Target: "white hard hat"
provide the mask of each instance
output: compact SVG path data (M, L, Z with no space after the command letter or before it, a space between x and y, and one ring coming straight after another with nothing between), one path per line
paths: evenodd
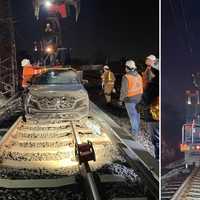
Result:
M21 62L21 66L23 67L27 65L30 65L30 60L28 59L23 59Z
M127 62L126 60L125 66L129 68L131 70L136 69L137 68L134 61L132 60L128 60Z
M152 60L152 61L156 61L156 59L157 59L155 55L154 56L153 54L148 56L145 58Z
M105 65L104 68L105 69L109 70L110 69L108 65Z

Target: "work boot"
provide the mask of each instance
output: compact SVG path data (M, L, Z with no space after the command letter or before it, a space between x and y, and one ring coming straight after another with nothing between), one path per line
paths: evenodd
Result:
M137 135L137 141L139 142L143 142L144 137L142 136L144 135L139 135L141 134Z
M130 131L132 138L133 136L134 141L137 141L137 134L136 136L135 132Z
M132 133L132 138L133 136L134 141L137 141L136 135Z
M136 134L132 134L134 137L135 142L139 143L143 143L143 136Z

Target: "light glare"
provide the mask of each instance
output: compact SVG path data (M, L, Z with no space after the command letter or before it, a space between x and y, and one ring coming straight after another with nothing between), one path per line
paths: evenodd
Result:
M48 8L52 6L52 3L50 1L46 1L45 4L46 7Z

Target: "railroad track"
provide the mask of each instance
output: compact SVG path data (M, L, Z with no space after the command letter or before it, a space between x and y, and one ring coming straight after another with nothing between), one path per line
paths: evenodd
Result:
M178 176L176 176L174 177L169 179L168 181L167 179L167 184L163 186L162 184L161 196L161 199L164 200L171 200L174 195L178 190L181 186L187 177L187 174L182 174Z
M175 194L173 195L172 200L196 200L200 199L200 168L194 168L192 172L182 184L181 186Z
M73 169L76 173L78 164L75 158L74 151L75 140L73 132L75 132L81 144L89 140L93 143L96 154L97 160L95 163L91 163L91 165L97 166L108 162L114 160L113 155L118 156L117 150L116 149L104 131L103 129L100 135L96 135L86 126L85 121L81 122L71 122L60 119L61 120L51 119L44 119L40 120L34 119L29 119L26 123L22 121L21 116L8 132L1 142L1 167L13 167L33 169L38 167L42 168L46 168L54 170L59 170L59 168L69 170Z
M80 168L75 156L75 142L77 139L79 143L84 143L90 140L93 144L96 155L96 162L90 161L89 166L94 173L103 166L111 164L117 160L121 160L130 164L130 169L124 167L123 171L127 171L131 174L131 169L136 169L140 176L147 184L156 200L158 196L158 185L156 181L156 170L153 166L153 161L146 152L134 143L131 143L131 138L127 135L123 135L123 130L92 105L93 107L91 115L87 120L70 122L63 119L28 119L26 123L22 121L21 117L17 120L4 136L0 143L1 172L0 187L11 189L19 188L45 188L58 187L75 184L79 184L76 177L80 172ZM114 184L122 189L127 177L119 176L115 174L102 174L95 176L94 182L101 188L105 187L110 188L109 184ZM137 192L138 188L134 191L132 187L121 199L127 199L127 194L138 197ZM131 144L136 146L135 152L126 144ZM144 162L150 158L150 166ZM145 160L138 159L141 154ZM147 199L144 194L139 196L144 196L140 199ZM121 140L120 134L123 136Z
M99 167L111 162L119 156L119 154L109 138L102 129L100 134L94 134L91 129L85 124L91 124L90 119L76 122L67 121L62 119L29 119L24 123L20 116L19 118L7 133L1 142L1 168L8 169L13 172L26 170L30 170L39 169L55 175L55 171L58 175L69 176L67 177L62 177L55 179L52 178L48 180L15 180L11 182L7 180L1 181L1 186L11 188L16 188L59 187L68 184L68 185L77 184L76 178L71 178L80 172L83 178L80 182L83 185L88 185L85 189L90 197L89 199L101 200L96 184L96 182L91 171L86 171L86 170ZM98 161L85 165L79 165L75 157L75 144L82 144L87 142L88 140L92 142L95 150L96 160ZM111 180L111 176L100 176L101 183ZM119 182L120 181L125 182L119 177L112 176L112 180Z

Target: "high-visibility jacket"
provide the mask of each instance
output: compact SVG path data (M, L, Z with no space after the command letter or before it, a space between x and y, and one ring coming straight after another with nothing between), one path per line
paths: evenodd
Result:
M113 84L113 86L116 79L112 71L107 71L103 73L102 77L101 77L104 84Z
M23 68L23 76L22 87L25 88L29 85L28 81L30 81L33 76L39 74L41 74L42 73L44 69L40 67L36 66L29 65L25 66Z
M134 76L130 74L126 74L125 77L127 78L128 84L127 97L130 97L142 94L143 92L143 82L142 78L139 74L135 75Z

